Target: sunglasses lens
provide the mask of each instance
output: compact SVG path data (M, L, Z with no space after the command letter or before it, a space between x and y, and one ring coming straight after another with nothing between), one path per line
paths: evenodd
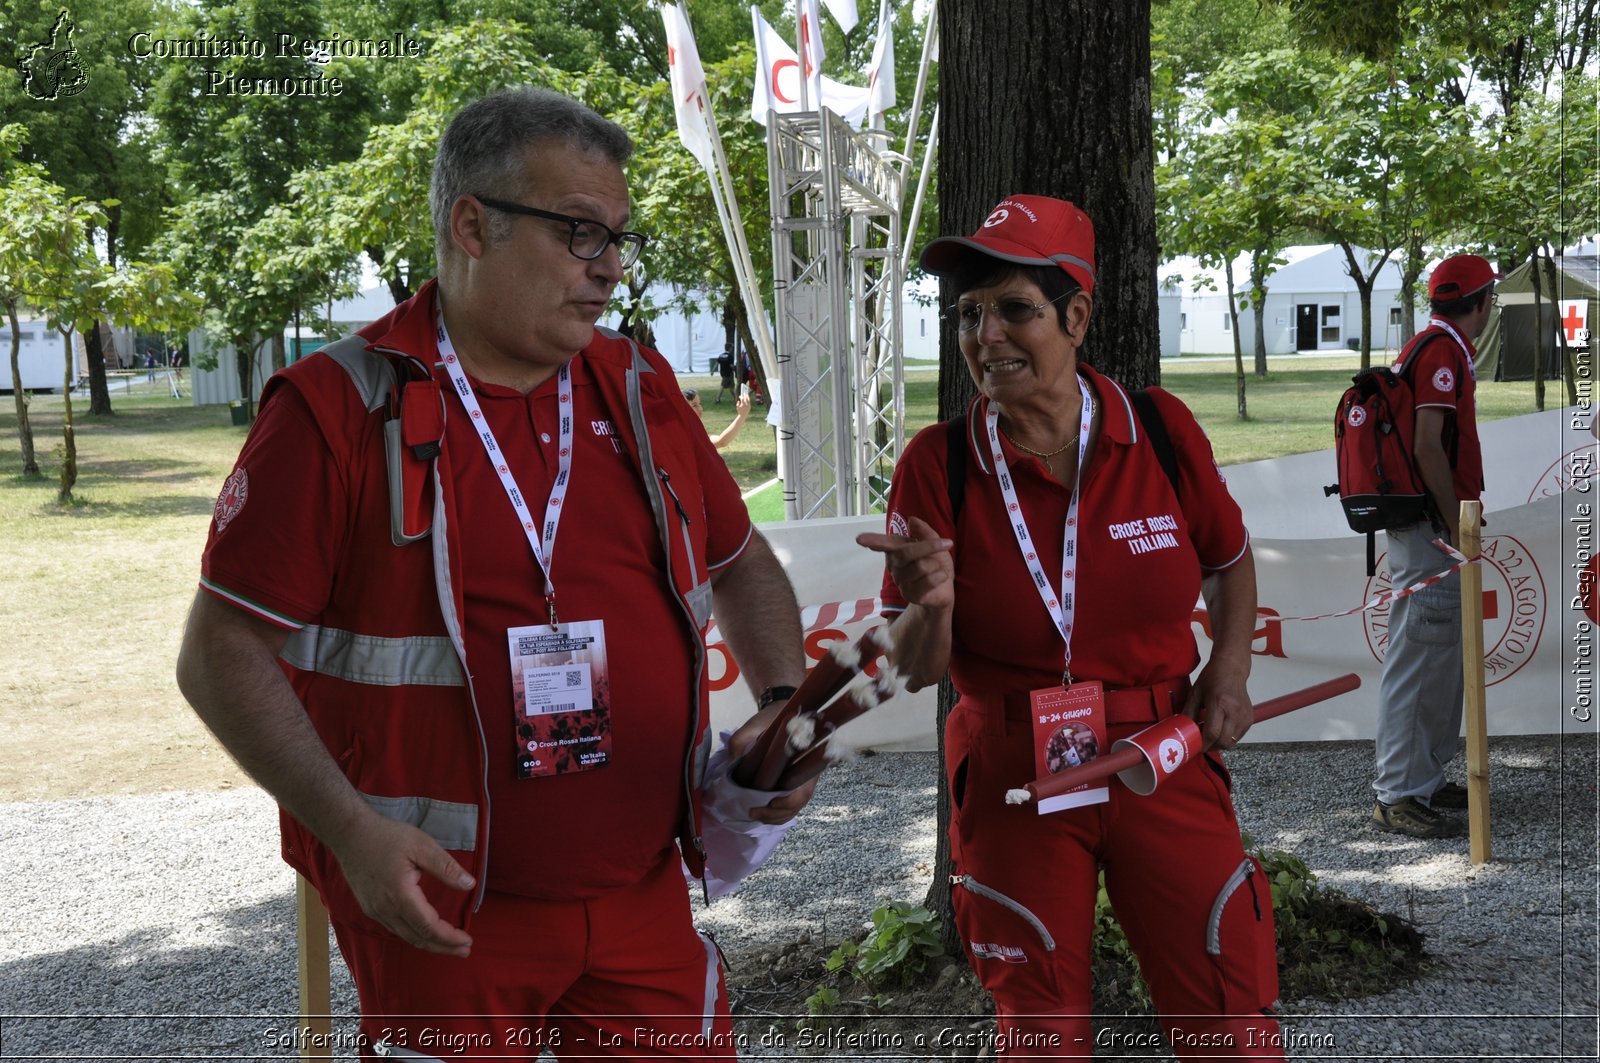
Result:
M1011 325L1022 325L1033 319L1039 313L1033 304L1020 300L1011 299L1000 302L998 306L998 312L1003 321Z

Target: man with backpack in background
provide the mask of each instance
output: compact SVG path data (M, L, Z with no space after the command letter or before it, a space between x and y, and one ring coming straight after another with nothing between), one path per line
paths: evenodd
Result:
M1387 530L1387 564L1393 588L1404 588L1434 575L1452 563L1433 541L1440 537L1457 547L1459 503L1479 499L1483 486L1482 456L1475 418L1474 347L1495 302L1494 281L1501 277L1487 260L1475 255L1457 255L1442 261L1429 278L1430 322L1403 349L1393 371L1409 380L1414 400L1412 452L1427 494L1433 519ZM1463 831L1462 821L1438 810L1466 808L1466 788L1446 780L1445 768L1457 751L1463 712L1463 674L1459 574L1453 574L1391 604L1388 645L1380 688L1377 736L1374 823L1379 829L1421 838L1453 837Z

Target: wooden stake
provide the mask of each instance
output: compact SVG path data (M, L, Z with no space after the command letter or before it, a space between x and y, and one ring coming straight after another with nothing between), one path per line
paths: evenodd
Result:
M1460 580L1463 660L1467 749L1468 820L1471 863L1480 865L1492 860L1488 767L1481 564L1468 564L1462 571ZM1459 543L1462 554L1472 559L1481 555L1481 502L1461 502Z
M296 912L300 1019L299 1032L300 1059L332 1059L330 960L328 944L328 915L317 892L303 876L296 874Z

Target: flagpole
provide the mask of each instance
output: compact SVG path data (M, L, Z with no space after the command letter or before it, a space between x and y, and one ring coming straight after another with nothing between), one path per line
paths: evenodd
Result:
M914 155L913 150L930 71L932 51L936 48L938 32L937 5L933 4L929 8L928 22L912 106L908 119L906 144L902 154L904 161L900 164L902 180L907 176L906 169Z
M708 87L703 79L694 88L697 104L705 124L714 166L708 172L714 202L733 266L736 281L745 308L748 327L767 380L777 379L778 370L774 347L744 230L742 215L739 208ZM693 31L686 0L680 8L685 26L692 41Z
M708 90L702 86L702 104L716 169L712 182L713 197L716 202L726 241L733 256L736 276L745 307L748 325L766 376L769 380L778 379L778 367L764 306L756 281L756 273L748 246L742 219L714 112L708 100Z
M938 125L939 105L936 104L932 115L931 124L915 198L908 225L902 230L902 243L908 249L914 240L925 199L929 177L931 173L938 135Z

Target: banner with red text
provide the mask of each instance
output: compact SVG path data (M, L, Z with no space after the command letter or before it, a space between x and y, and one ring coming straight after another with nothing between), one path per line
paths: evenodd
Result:
M1492 422L1483 431L1488 474L1483 561L1484 644L1490 734L1593 733L1595 640L1600 611L1588 594L1596 575L1594 544L1597 496L1594 486L1595 438L1587 433L1589 412L1572 409ZM1306 513L1317 474L1285 478L1272 461L1224 469L1253 531L1260 594L1250 693L1258 702L1349 671L1362 676L1360 690L1260 725L1246 740L1281 741L1372 739L1376 727L1378 683L1387 642L1388 606L1309 622L1283 619L1341 612L1371 601L1389 590L1380 534L1378 575L1365 576L1365 540L1342 526L1337 500L1318 498L1335 522L1328 534L1294 537L1281 530L1322 520ZM875 622L881 560L852 541L861 530L881 530L881 518L838 518L762 526L798 591L806 622L806 653L814 663L836 641L853 640ZM935 692L930 688L915 695L904 693L848 726L844 733L856 748L935 749ZM715 726L728 730L753 712L753 697L714 631L708 666ZM1332 477L1332 452L1278 459ZM1197 605L1194 624L1203 660L1210 648L1205 611ZM1263 526L1279 532L1271 538L1259 532ZM1440 568L1452 564L1441 552Z

